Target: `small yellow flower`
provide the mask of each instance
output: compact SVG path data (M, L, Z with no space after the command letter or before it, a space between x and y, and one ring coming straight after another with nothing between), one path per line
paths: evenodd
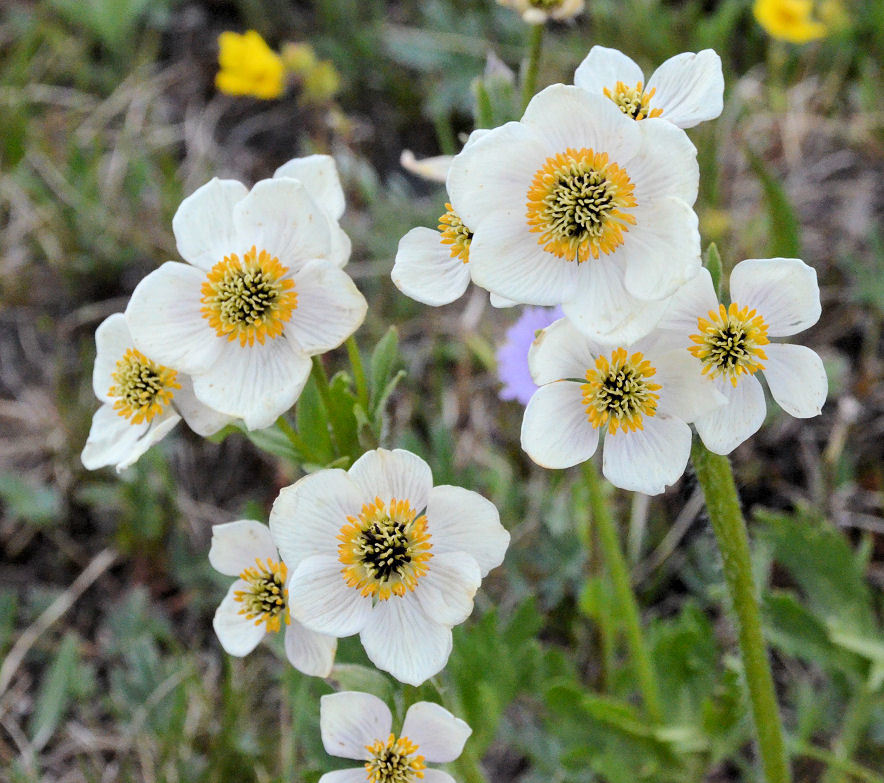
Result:
M828 31L827 26L812 17L813 5L812 0L755 0L753 11L755 18L771 37L797 44L801 44L824 37Z
M251 96L263 99L273 99L281 96L285 88L285 67L280 56L272 50L257 32L249 31L242 35L228 31L220 34L218 38L219 52L218 60L220 68L215 80L216 87L225 94L237 96Z

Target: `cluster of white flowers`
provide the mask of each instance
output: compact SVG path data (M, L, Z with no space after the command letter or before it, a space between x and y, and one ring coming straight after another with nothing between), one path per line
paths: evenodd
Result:
M816 272L798 259L750 259L735 266L730 281L730 303L719 304L708 272L701 265L701 239L694 207L700 179L695 147L683 130L722 113L724 85L720 59L713 50L680 54L664 62L646 82L637 64L617 50L595 46L577 69L573 85L552 85L535 96L519 121L475 133L450 163L447 179L448 202L437 232L418 227L401 240L392 278L405 294L433 306L452 302L471 281L491 292L492 304L560 305L565 317L539 333L527 357L537 390L526 407L521 434L522 448L542 467L566 468L589 459L597 448L600 428L606 429L602 472L616 486L657 495L681 476L689 459L692 423L708 449L725 455L758 430L766 414L764 395L755 373L762 370L775 400L792 416L817 416L826 397L827 379L819 356L805 347L769 343L769 337L787 337L811 326L821 314Z

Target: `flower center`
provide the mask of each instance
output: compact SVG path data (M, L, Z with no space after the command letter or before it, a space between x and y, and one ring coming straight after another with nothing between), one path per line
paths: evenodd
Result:
M535 175L527 194L527 217L530 231L540 233L538 243L547 251L568 260L586 261L590 254L597 259L600 253L611 254L623 241L623 232L628 230L628 224L635 224L635 217L622 210L635 207L634 186L626 172L615 163L609 161L607 152L598 153L586 148L575 150L571 148L548 159Z
M643 429L643 416L655 416L659 395L655 393L662 387L647 380L656 374L656 370L640 351L629 357L625 348L617 348L612 352L610 360L605 356L600 356L596 361L596 369L589 369L586 374L586 383L581 385L582 397L588 419L595 429L607 423L609 434L614 435L620 427L626 432Z
M753 374L764 367L760 360L768 360L761 346L769 344L767 337L768 326L760 315L746 307L741 308L734 302L727 308L720 303L718 311L710 310L707 318L698 318L699 334L691 335L690 340L696 344L688 347L689 352L701 360L703 364L702 372L714 378L720 375L728 377L734 387L743 373Z
M378 739L374 744L365 746L371 757L364 765L367 772L367 780L373 783L413 783L417 780L424 777L423 771L426 767L423 755L417 755L418 746L404 736L397 739L392 732L386 741Z
M639 81L634 88L618 80L613 92L607 87L603 88L604 95L613 101L623 113L638 121L649 117L653 118L661 116L664 111L660 108L650 109L649 103L656 91L656 87L647 92L643 92L643 82Z
M240 574L240 578L246 582L249 587L234 592L234 598L243 605L238 614L244 614L247 619L254 619L257 626L266 621L267 631L279 631L281 626L281 617L286 606L288 592L285 586L287 570L283 562L267 558L266 563L256 558L256 566L247 568ZM289 616L284 614L285 623L289 624Z
M281 279L289 270L263 249L258 253L254 245L241 260L234 252L213 266L201 288L202 315L216 331L218 336L232 340L239 338L240 346L252 346L256 338L262 346L266 338L279 337L297 304L297 296L292 279Z
M459 257L465 265L469 260L469 249L473 234L463 223L460 217L454 212L450 203L446 203L446 213L440 217L438 229L441 233L440 243L451 246L451 257Z
M393 595L401 596L415 588L420 577L427 573L427 564L432 556L426 517L418 515L406 500L391 499L388 507L377 497L374 502L364 505L359 517L347 517L348 523L341 528L339 535L339 561L346 566L342 571L348 586L358 588L363 596L374 596L381 600L387 600Z
M130 348L118 362L111 376L115 384L108 389L109 396L117 398L113 406L120 416L131 420L132 425L149 422L163 411L174 395L174 389L180 389L181 385L176 380L177 374L175 370L156 364L134 348Z

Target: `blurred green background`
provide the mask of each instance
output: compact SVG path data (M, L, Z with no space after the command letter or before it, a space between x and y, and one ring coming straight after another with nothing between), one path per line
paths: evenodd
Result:
M279 489L298 476L238 434L212 444L180 428L125 473L84 471L78 458L97 404L90 387L96 325L122 308L140 278L176 253L170 220L181 199L215 174L255 182L293 156L324 151L336 157L349 199L343 223L355 246L349 270L371 305L357 339L366 351L395 323L405 377L392 397L386 445L409 447L431 462L436 482L470 486L494 500L514 540L505 564L487 579L472 619L456 630L454 653L438 684L475 730L467 751L481 760L489 782L754 781L756 772L732 624L721 608L726 593L715 546L692 475L654 500L617 492L614 498L666 705L667 726L648 725L636 708L636 679L627 661L618 608L595 548L579 471L547 472L532 465L519 448L520 405L498 400L493 353L516 312L491 310L480 291L437 311L403 298L388 279L399 238L414 225L433 226L444 209L444 189L409 176L398 164L403 148L422 156L456 151L474 124L478 75L491 96L494 124L519 117L517 77L529 31L515 13L488 0L401 0L397 2L246 0L5 0L0 15L0 654L0 779L12 781L312 781L339 764L321 750L317 699L333 685L298 675L273 643L238 661L224 655L211 629L211 616L228 585L206 561L212 523L265 516ZM832 387L822 417L799 422L772 408L766 427L732 455L750 527L777 687L797 781L884 781L884 638L881 621L884 574L884 392L881 349L884 306L884 108L881 101L884 2L843 2L843 24L821 41L799 47L767 39L745 0L588 0L586 14L547 30L539 83L568 82L593 43L620 48L650 71L673 53L713 47L723 58L726 87L724 115L690 131L701 161L700 225L705 243L715 240L728 267L746 257L798 256L817 269L824 316L801 340L824 356ZM336 97L314 100L302 84L275 102L219 95L214 87L219 32L257 29L272 46L306 42L341 75ZM366 671L358 642L344 641L334 685L393 695L391 681ZM325 358L331 370L345 362L340 351Z

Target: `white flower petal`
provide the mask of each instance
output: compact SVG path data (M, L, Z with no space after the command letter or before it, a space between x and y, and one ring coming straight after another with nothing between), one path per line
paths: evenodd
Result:
M205 273L195 267L175 262L167 262L144 278L135 289L125 312L126 321L137 348L153 361L191 375L207 371L217 360L225 341L218 336L201 313L201 287L206 278Z
M243 614L239 614L244 605L234 597L235 592L248 589L248 583L243 580L239 579L230 586L225 597L217 609L213 619L213 627L223 648L228 654L238 657L242 657L250 653L260 643L266 632L266 622L262 620L249 619Z
M554 84L535 95L526 108L521 122L531 128L544 143L546 148L544 159L571 148L577 150L584 148L591 149L596 153L607 152L611 161L623 166L637 154L642 144L638 123L626 117L612 101L603 95L590 93L576 86ZM544 165L542 159L537 167Z
M697 200L699 181L699 167L697 159L697 150L685 132L662 119L648 119L636 123L641 133L642 145L640 151L627 165L627 172L635 185L634 195L639 209L652 205L659 199L667 196L680 199L690 206ZM638 215L638 210L632 213Z
M213 568L223 574L230 576L238 576L244 570L255 565L256 561L266 562L268 558L278 561L279 556L268 527L258 521L244 519L228 523L213 525L212 530L212 537L209 555L209 561Z
M574 289L579 273L578 264L559 257L543 249L537 240L539 235L530 233L524 216L525 204L524 199L519 210L505 210L490 214L475 231L470 247L470 274L476 284L496 294L520 303L544 305L558 305Z
M236 234L233 219L234 206L248 195L248 189L239 181L214 178L182 201L173 219L172 225L179 253L186 261L204 270L209 270L234 249Z
M596 358L602 351L601 347L577 329L568 318L563 318L554 322L540 332L530 346L528 357L528 362L533 380L538 386L565 379L583 379L587 371L595 366Z
M293 276L294 288L297 295L297 305L285 327L285 337L294 340L307 355L314 355L338 347L363 323L367 309L367 302L347 273L325 260L310 261Z
M366 779L366 770L362 767L334 771L323 774L317 783L365 783Z
M681 420L658 414L652 417L645 416L643 420L644 429L630 432L619 430L614 434L606 433L603 451L603 474L613 485L629 490L651 495L662 493L667 486L676 482L683 473L688 461L692 436L690 427Z
M437 769L426 769L424 772L424 776L422 779L422 783L456 783L455 779L448 773Z
M685 346L692 345L688 336L699 333L698 318L707 318L710 311L717 312L719 303L714 290L710 274L707 269L701 268L668 299L666 309L657 325L657 329L676 332L683 336Z
M108 394L108 390L115 384L112 375L116 370L118 361L122 359L127 350L134 347L134 343L126 322L125 317L122 313L115 313L104 320L98 327L95 334L96 346L96 357L93 369L93 388L96 395L102 402L111 403L115 400Z
M371 618L359 635L368 657L376 667L388 672L402 682L416 686L443 669L452 649L452 636L450 628L440 624L425 615L416 602L406 597L400 598L396 597L380 602L373 608Z
M426 513L434 553L466 553L477 562L482 576L502 563L511 537L500 523L499 513L494 504L476 492L452 485L438 485L431 490Z
M330 257L331 240L327 216L311 198L305 186L299 181L288 178L260 180L243 200L237 203L234 209L234 222L237 229L237 246L231 248L231 252L244 253L254 246L260 251L264 250L278 258L282 265L295 273L307 260Z
M714 51L706 48L698 53L685 52L672 57L662 63L648 80L647 90L656 89L651 102L652 108L658 107L663 110L661 118L670 122L681 128L690 128L706 120L714 119L722 113L724 81L720 56Z
M722 455L728 454L758 430L765 419L766 407L763 390L758 380L753 376L742 376L735 388L729 381L717 380L718 389L728 398L727 404L697 419L694 423L703 443L709 450Z
M618 249L620 263L625 265L624 285L628 292L638 299L659 300L674 294L678 288L693 277L701 268L700 245L697 216L685 202L677 198L660 197L651 204L636 209L637 224L631 228L622 247Z
M358 486L364 502L371 502L378 496L385 503L389 503L391 499L407 500L415 511L419 512L426 508L429 495L432 488L432 476L430 468L424 460L409 451L398 449L393 450L377 449L365 453L352 465L348 472L349 477Z
M450 246L442 244L440 232L424 227L416 227L400 239L391 277L397 288L412 299L434 307L451 303L462 295L470 282L470 265L452 254Z
M567 468L585 461L595 452L598 442L598 432L589 421L583 405L580 384L568 381L559 381L542 386L533 395L526 408L521 429L521 446L533 461L543 467L555 469Z
M310 676L327 677L331 671L334 661L337 645L337 638L312 632L295 620L291 620L286 629L284 643L286 655L291 664L299 671Z
M599 258L583 263L577 286L562 305L565 315L582 332L594 340L605 343L629 344L643 337L653 329L665 309L666 300L650 301L636 298L625 289L622 268L618 261Z
M192 379L187 375L179 373L176 379L181 385L180 389L175 390L173 400L173 406L192 430L201 436L206 437L215 433L233 421L234 417L219 412L207 406L197 399L194 393Z
M731 273L730 282L731 299L741 307L746 306L757 311L767 323L769 336L790 336L807 329L819 320L821 309L816 270L798 259L782 258L748 259L736 265Z
M419 702L412 705L406 713L402 728L402 735L418 745L418 753L431 763L449 763L461 755L466 741L472 733L470 726L439 705L431 702Z
M392 715L386 704L377 697L371 694L353 691L343 691L333 694L323 695L320 700L320 729L324 748L330 755L351 759L364 760L369 757L366 746L371 745L378 739L386 740L392 730ZM365 774L364 768L361 772L364 782Z
M88 438L81 455L81 461L86 469L93 470L113 464L119 472L132 465L153 445L164 437L181 418L170 410L155 418L149 423L131 424L129 420L119 415L109 403L102 405L94 415Z
M268 427L296 402L312 368L310 360L283 336L274 338L267 338L264 344L240 345L238 340L230 341L212 337L224 346L218 358L209 370L193 378L194 393L201 402L222 413L243 419L246 427L252 430Z
M347 524L347 516L358 516L364 501L354 483L343 469L325 469L302 478L294 484L283 488L274 502L269 517L270 531L284 561L291 570L297 567L303 559L312 555L335 554L338 546L337 536L343 526Z
M420 577L413 593L415 599L425 614L441 624L453 626L462 622L472 613L474 596L481 582L481 575L477 562L466 553L438 552L434 544L431 558L427 565L428 569L427 573ZM432 537L431 541L435 543L435 535L431 533Z
M657 371L651 381L663 387L659 390L658 413L670 415L689 423L727 403L727 398L719 392L717 386L702 374L702 363L682 347L656 356L651 355L647 356Z
M336 221L329 217L328 220L328 226L330 234L330 242L331 246L327 257L336 267L343 268L349 260L352 249L352 243L349 237Z
M492 307L499 308L509 308L517 305L518 302L499 295L493 292L490 292L489 301Z
M618 50L597 45L592 47L588 54L577 68L574 77L574 84L579 87L591 93L602 94L606 87L613 92L619 80L628 86L635 87L640 82L644 83L644 77L641 69L632 59Z
M361 631L371 617L372 611L371 598L361 595L358 589L348 587L341 572L343 566L334 554L312 556L302 560L294 570L289 583L289 605L291 616L313 631L339 637L348 636Z
M770 344L764 347L769 360L765 364L764 375L775 401L790 415L800 418L808 418L820 414L828 392L828 383L825 369L819 356L811 349L801 345L779 344Z
M296 179L303 183L312 199L335 220L339 220L345 211L345 196L334 160L330 155L315 154L293 159L284 164L274 172L274 179L286 177Z
M417 159L411 150L405 149L400 156L400 165L410 173L428 180L442 183L446 181L454 155L444 155Z

